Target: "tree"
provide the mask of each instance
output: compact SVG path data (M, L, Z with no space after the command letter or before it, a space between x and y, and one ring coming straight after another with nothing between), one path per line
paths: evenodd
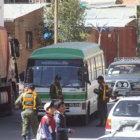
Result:
M58 35L59 33L58 38L59 42L74 41L82 41L86 39L89 35L88 31L87 30L84 25L85 9L85 7L80 5L80 4L79 0L58 0ZM45 16L46 14L45 18L47 19L47 25L49 29L50 30L54 30L54 0L53 0L51 5L49 9L46 9Z

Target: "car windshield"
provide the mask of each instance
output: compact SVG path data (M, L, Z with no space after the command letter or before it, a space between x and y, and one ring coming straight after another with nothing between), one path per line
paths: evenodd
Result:
M125 101L120 101L116 107L115 108L113 114L115 116L121 116L124 117L122 116L133 117L140 117L140 101L133 101L135 100L132 101L128 100L130 101L127 100Z
M110 66L108 71L108 75L112 75L125 74L140 74L140 64L122 64L124 65L119 64L117 65L112 65Z

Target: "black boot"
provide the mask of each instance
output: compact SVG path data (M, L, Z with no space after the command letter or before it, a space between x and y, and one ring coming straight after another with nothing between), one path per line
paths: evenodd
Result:
M26 135L25 137L24 135L22 140L26 140Z

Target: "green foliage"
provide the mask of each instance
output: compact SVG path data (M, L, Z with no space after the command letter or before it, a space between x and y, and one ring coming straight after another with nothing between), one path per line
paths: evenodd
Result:
M38 48L39 48L52 44L53 44L53 40L48 39L44 39L44 31L43 33L44 28L44 24L43 20L44 22L43 13L41 13L40 16L40 22L38 22L38 27L37 25L34 29L35 33L35 35L34 39L37 41L38 45L37 44Z
M35 40L36 40L38 44L38 48L40 48L46 46L46 40L44 40L43 33L43 29L44 25L43 22L40 22L37 27L34 28L35 34L36 32L36 36ZM42 18L42 20L43 20L43 19Z
M137 18L140 18L140 5L137 5Z
M84 19L85 13L84 15L85 9L85 7L80 6L80 4L79 0L67 0L61 1L63 0L58 0L58 31L59 33L58 38L59 42L74 41L82 41L86 39L89 35L89 34L84 26ZM51 7L48 9L47 9L45 13L46 13L47 24L51 30L54 30L54 2L53 0Z

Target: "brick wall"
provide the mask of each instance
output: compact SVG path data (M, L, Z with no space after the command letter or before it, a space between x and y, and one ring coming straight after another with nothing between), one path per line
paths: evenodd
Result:
M33 51L33 50L37 49L39 45L37 41L37 32L34 30L37 28L39 28L39 23L42 22L42 15L43 9L44 8L40 9L26 15L16 19L15 20L14 22L5 22L5 28L7 28L8 32L9 32L13 35L12 36L18 39L20 44L20 56L21 57L17 58L17 62L18 68L19 73L23 72L26 66L26 62L28 58ZM26 46L26 32L28 31L32 32L32 38L33 36L32 41L33 49L26 49L25 44Z

